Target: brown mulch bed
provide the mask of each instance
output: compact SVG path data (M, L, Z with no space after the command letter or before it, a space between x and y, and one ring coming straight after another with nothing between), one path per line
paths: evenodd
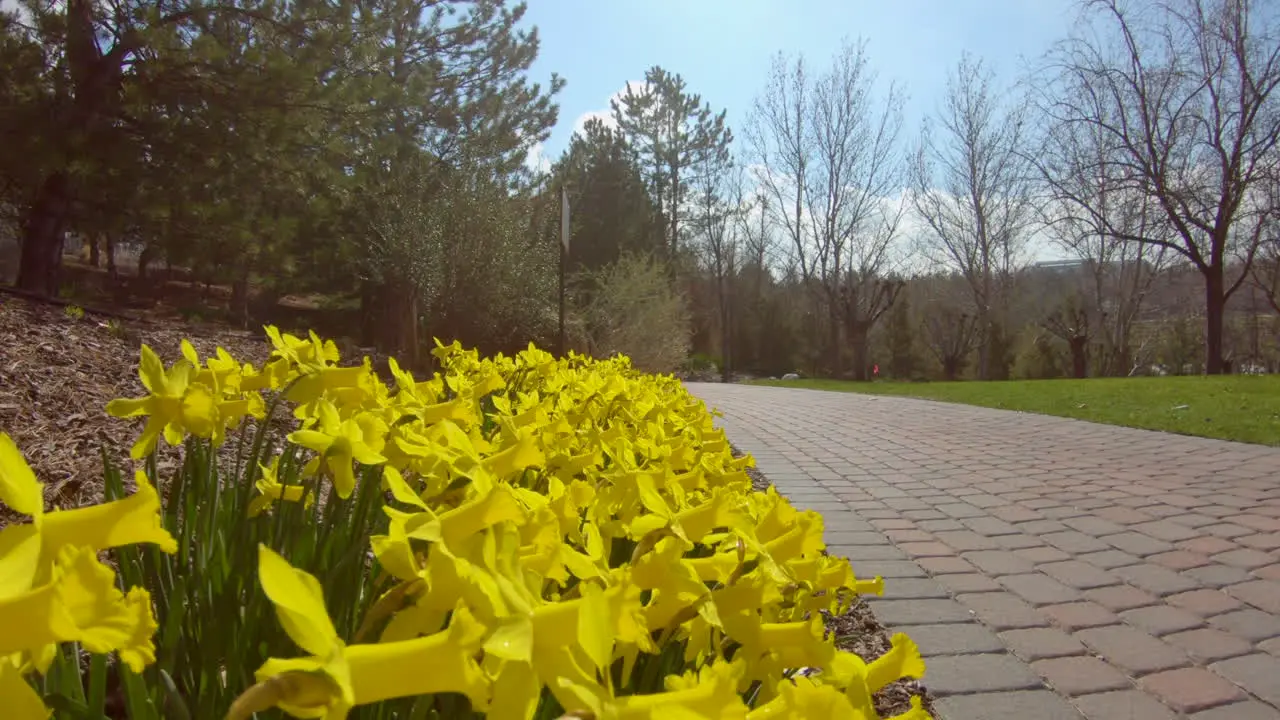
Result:
M856 598L848 611L838 616L824 615L828 632L834 635L836 647L855 654L869 662L882 655L891 648L889 631L875 618L869 605L862 598ZM876 710L883 718L909 711L911 697L919 696L926 711L933 717L932 699L925 686L919 679L902 679L890 684L874 695ZM746 472L751 477L754 489L765 491L772 483L756 468L748 468ZM734 455L740 457L744 453L731 445Z
M180 358L180 340L188 338L204 358L221 345L238 359L261 366L270 350L264 333L239 331L220 326L186 323L177 318L129 319L107 318L87 312L77 317L65 307L0 293L0 432L9 433L46 488L46 500L51 506L74 507L102 500L102 446L119 467L129 469L128 453L141 428L141 422L111 418L104 411L107 401L119 397L138 397L145 393L137 374L140 344L148 344L168 364ZM162 467L178 456L173 450L163 450L159 456Z

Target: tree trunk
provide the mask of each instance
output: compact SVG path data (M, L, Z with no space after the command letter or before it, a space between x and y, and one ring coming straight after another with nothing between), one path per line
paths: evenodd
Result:
M670 244L670 252L672 261L675 262L679 252L678 241L680 185L679 172L679 168L672 168L672 196L670 226L671 237Z
M378 344L377 329L379 322L379 288L376 282L369 279L361 279L360 284L360 344L364 347L374 347Z
M1205 373L1209 375L1224 374L1223 352L1223 333L1226 298L1225 293L1224 270L1220 262L1203 269L1205 280L1205 305L1206 309L1205 324Z
M993 337L992 326L986 313L980 313L978 320L980 334L978 352L978 380L991 380L990 365L992 341Z
M256 324L275 324L275 319L278 315L277 311L279 306L280 294L279 289L269 284L262 288L256 296L250 294L249 298L248 313L249 320Z
M397 350L411 367L421 370L419 351L420 346L418 317L419 309L419 301L417 287L410 281L398 280L396 291L396 302L391 310L396 313L397 336L396 341Z
M118 271L116 263L115 250L115 243L113 235L109 233L106 236L106 261L109 277L114 281L117 277Z
M94 4L87 0L71 0L66 4L64 56L65 66L71 82L70 97L62 87L56 91L56 99L51 115L52 126L49 136L57 139L57 151L64 155L63 166L45 177L24 217L19 270L16 287L50 297L57 295L63 242L72 206L73 192L69 168L86 154L82 146L95 130L105 128L104 119L119 104L121 70L131 49L131 43L119 42L104 56L96 44L93 20Z
M155 252L152 245L148 244L143 247L139 255L137 266L138 271L137 275L139 280L147 280L150 265L154 257Z
M1117 351L1117 361L1118 371L1115 376L1122 377L1127 377L1133 370L1134 365L1133 354L1131 349L1127 342L1123 345L1121 345Z
M835 304L829 308L829 316L828 320L829 346L828 361L830 368L830 372L833 377L838 377L841 371L840 322Z
M727 383L731 382L732 374L732 361L731 357L732 353L730 334L727 330L723 332L722 343L721 361L720 366L722 382Z
M249 326L249 273L246 267L239 272L233 281L229 307L232 320L246 330Z
M853 356L853 367L854 381L865 382L870 379L868 357L869 353L868 340L868 328L864 327L862 323L854 323L849 328L849 338Z
M409 281L399 278L389 278L385 283L372 287L362 287L362 339L382 352L394 355L403 366L420 371L419 361L418 307L419 301L416 287Z
M949 381L955 381L959 375L960 359L955 357L948 357L943 359L943 366L944 380Z
M1088 374L1088 358L1087 347L1088 340L1086 337L1074 336L1069 341L1070 350L1072 358L1073 377L1080 379L1086 378Z
M27 210L23 224L19 268L16 284L16 288L49 297L57 296L63 241L70 206L69 181L65 173L55 172L47 177L41 186L35 199Z
M722 278L718 280L718 290L720 310L721 340L721 380L726 383L731 382L732 370L732 351L733 337L731 321L731 305L728 296L727 284Z
M1009 379L1010 366L1008 361L1009 353L1009 341L1003 319L999 320L988 320L985 335L986 359L987 367L983 379L991 381L1003 381Z

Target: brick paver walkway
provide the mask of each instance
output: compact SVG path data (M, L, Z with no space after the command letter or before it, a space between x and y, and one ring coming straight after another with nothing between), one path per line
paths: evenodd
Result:
M896 398L731 385L689 384L692 392L723 412L730 441L756 456L761 471L798 505L824 512L831 551L850 557L859 576L885 576L887 594L872 605L881 622L915 637L928 659L927 685L939 699L936 710L946 720L1141 720L1186 717L1202 720L1280 720L1280 449L1177 436L1033 415Z

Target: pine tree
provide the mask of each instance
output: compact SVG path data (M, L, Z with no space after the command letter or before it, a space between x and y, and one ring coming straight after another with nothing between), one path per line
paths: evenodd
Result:
M662 250L662 226L654 204L647 194L642 175L622 134L596 118L587 122L582 132L575 134L565 154L553 168L553 188L557 193L560 186L568 190L572 209L572 230L568 268L571 274L595 272L616 261L625 253L650 253ZM548 242L558 242L559 229L558 213L546 227Z
M420 342L420 319L442 295L460 244L477 229L452 227L441 219L472 220L450 212L476 194L486 194L492 183L504 184L520 169L529 146L546 139L559 111L551 99L564 83L553 74L549 88L528 81L527 71L538 53L538 33L519 29L526 8L522 3L509 8L504 0L476 0L465 4L466 12L428 0L379 0L364 8L367 43L363 48L378 76L366 88L375 112L368 127L360 127L357 136L357 190L363 198L352 220L361 243L363 339L415 363Z
M670 258L677 258L681 252L682 224L687 212L686 201L696 168L716 165L711 159L727 159L733 135L725 123L725 110L714 114L709 103L704 103L700 95L690 93L682 77L655 66L646 72L644 85L635 88L629 85L623 96L611 104L613 116L645 172L651 195L663 220L666 252Z

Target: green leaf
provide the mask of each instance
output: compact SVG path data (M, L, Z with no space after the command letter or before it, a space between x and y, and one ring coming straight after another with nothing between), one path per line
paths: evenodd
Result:
M102 717L104 711L108 676L107 655L96 654L91 655L88 673L89 689L86 705L89 717L97 719Z
M191 715L183 698L172 678L162 669L159 674L165 694L164 704L165 716L168 720L191 720Z

